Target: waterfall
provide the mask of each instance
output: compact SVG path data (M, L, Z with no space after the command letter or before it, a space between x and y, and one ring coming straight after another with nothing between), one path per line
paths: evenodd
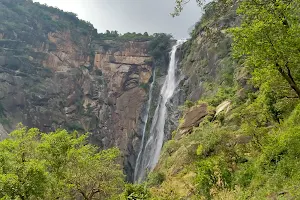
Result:
M176 56L176 52L179 46L181 46L186 40L178 40L176 44L172 48L170 55L170 60L167 77L164 83L161 90L159 100L153 118L150 130L146 144L144 144L145 137L146 131L144 130L143 136L142 147L136 162L136 166L134 176L134 181L140 183L146 176L147 172L152 171L155 167L159 159L160 153L163 145L164 135L164 129L165 123L167 116L167 109L166 104L173 95L176 88L176 76L175 76L177 65Z
M140 169L141 161L142 157L141 157L143 153L143 146L145 139L147 125L149 117L149 115L152 99L153 86L155 82L156 78L156 72L154 69L153 74L153 79L151 84L150 87L148 101L146 107L146 114L143 118L144 124L142 135L142 140L140 150L137 158L136 161L135 169L134 174L134 180L136 176L137 177L138 170L136 169Z

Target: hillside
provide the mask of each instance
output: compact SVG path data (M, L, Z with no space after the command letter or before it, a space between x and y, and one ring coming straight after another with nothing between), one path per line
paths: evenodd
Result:
M233 43L232 38L235 29L229 29L241 25L242 16L236 14L237 7L245 13L249 14L244 9L249 9L251 3L244 3L234 1L229 4L225 1L218 1L207 4L204 15L191 34L192 38L183 46L180 64L181 82L176 95L174 96L169 109L170 114L169 118L174 122L170 133L173 138L165 143L158 166L149 176L146 185L154 199L274 199L298 199L300 195L299 190L299 150L299 99L294 88L279 70L275 72L272 68L258 69L259 64L268 65L265 61L248 60L244 57L236 57L242 52L236 52L235 48L240 44L245 46L247 41L245 34ZM296 83L299 83L297 67L290 70ZM283 2L281 8L286 12L300 12L286 9ZM294 42L288 45L296 47L299 43ZM277 37L274 30L271 40ZM250 42L254 46L261 43ZM278 49L280 44L276 43ZM177 118L179 112L181 117ZM295 39L295 35L291 36Z
M159 33L153 35L134 33L120 34L116 31L98 32L90 23L80 20L73 14L27 0L0 0L0 199L128 199L134 200L253 199L299 199L300 173L299 169L300 143L299 64L300 58L300 0L294 0L242 0L216 0L205 5L203 15L190 34L191 38L186 41L174 41L170 35ZM177 1L177 8L181 8L182 1ZM18 125L20 121L26 126Z

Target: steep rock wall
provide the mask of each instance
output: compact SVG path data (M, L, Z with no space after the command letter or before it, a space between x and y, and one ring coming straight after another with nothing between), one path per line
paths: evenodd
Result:
M180 108L187 101L194 103L201 99L208 99L213 97L214 101L211 105L216 106L227 99L217 98L220 88L233 88L233 80L235 75L240 67L231 57L231 37L226 33L226 29L234 26L240 22L236 14L237 3L235 3L231 6L226 6L226 4L212 2L205 7L205 13L195 27L191 34L192 38L187 41L182 48L180 53L178 54L179 64L178 81L179 79L178 87L176 92L171 100L169 106L168 130L168 134L177 129L179 120L183 115ZM239 74L241 78L240 82L244 82L248 78L246 74ZM242 88L246 88L245 83Z
M20 122L27 126L39 128L43 131L52 131L58 128L65 128L71 131L76 130L80 132L91 132L90 141L102 148L117 146L121 149L123 157L125 171L128 176L127 180L131 180L137 152L139 148L139 139L138 130L141 123L140 117L144 104L147 99L147 91L142 87L148 84L152 75L152 67L146 62L150 57L147 52L148 42L98 40L95 36L95 30L90 24L80 21L72 13L64 13L58 10L23 0L0 0L1 19L0 34L0 138L5 138L10 131Z
M111 48L105 49L100 45L96 43L93 46L95 53L94 66L95 70L101 70L108 88L108 92L107 97L108 103L112 109L111 117L108 121L114 123L110 126L101 128L105 130L112 130L114 133L114 138L109 139L114 143L110 145L118 145L124 153L126 160L125 170L129 180L132 180L136 157L138 153L139 147L140 133L139 128L142 124L141 117L143 106L147 99L147 91L140 86L149 84L152 73L152 67L144 62L151 58L147 53L147 42L127 42L121 45L113 41L106 41L110 44Z

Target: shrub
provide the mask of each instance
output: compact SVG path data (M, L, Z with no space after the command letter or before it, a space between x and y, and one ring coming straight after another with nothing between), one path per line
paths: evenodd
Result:
M149 190L144 186L146 185L138 184L128 184L125 186L125 190L122 196L123 199L126 200L145 200L150 199L150 194Z
M164 173L160 172L151 172L148 176L148 181L147 179L148 186L152 187L153 186L158 186L162 184L162 183L165 179L166 178Z

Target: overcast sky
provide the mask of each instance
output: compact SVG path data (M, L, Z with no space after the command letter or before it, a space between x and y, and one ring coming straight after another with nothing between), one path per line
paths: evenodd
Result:
M59 8L66 11L70 11L78 14L78 17L92 23L98 30L98 32L104 32L107 30L117 30L121 33L130 32L140 32L142 33L146 31L150 33L155 33L159 32L170 33L176 38L186 38L191 28L199 19L201 15L201 9L196 4L194 0L187 4L182 14L178 17L173 18L169 15L173 10L175 4L175 0L33 0L38 2Z

